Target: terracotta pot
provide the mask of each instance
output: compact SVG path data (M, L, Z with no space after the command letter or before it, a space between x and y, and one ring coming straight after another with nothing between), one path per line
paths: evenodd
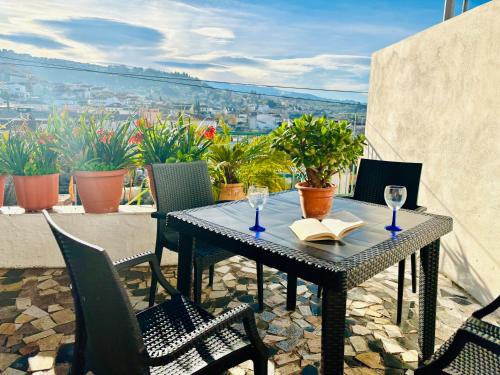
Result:
M234 183L232 184L222 184L220 185L220 189L219 200L237 200L244 199L245 195L242 183Z
M294 186L298 189L301 207L304 218L315 218L321 220L330 214L333 202L333 198L336 190L336 184L326 188L319 188L309 187L306 182L299 182Z
M119 205L121 200L124 180L124 176L127 170L123 169L122 170L106 171L78 171L74 173L76 181L76 187L86 213L105 213L118 212Z
M145 169L146 168L148 176L150 189L151 195L156 205L156 191L155 186L152 169L152 165L146 165Z
M18 205L28 211L40 211L44 209L50 209L58 203L59 183L59 174L49 174L51 175L28 176L13 176L14 184Z
M5 179L5 175L0 175L0 207L2 207L4 202L4 195Z

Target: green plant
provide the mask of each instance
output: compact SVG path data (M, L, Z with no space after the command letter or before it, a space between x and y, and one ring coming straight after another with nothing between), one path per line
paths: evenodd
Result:
M140 158L143 165L148 165L156 163L164 163L174 158L177 150L177 143L179 136L178 128L172 124L169 119L162 120L160 116L159 116L156 122L149 122L146 118L141 118L135 121L137 131L131 141L137 143L140 151Z
M273 191L281 190L285 187L283 178L279 176L280 172L289 172L290 162L285 154L271 149L270 144L270 140L268 136L255 137L251 139L247 138L238 142L232 142L230 129L222 120L220 124L223 132L216 136L212 145L207 155L210 163L211 171L212 176L216 185L234 183L243 183L247 186L251 184L268 186Z
M2 136L2 141L0 145L0 170L6 173L18 176L29 176L55 174L59 172L58 157L54 141L55 136L46 130L38 129L34 131L27 128L23 128L18 131L10 134L5 131Z
M117 170L132 167L136 162L136 158L139 152L137 148L137 143L134 138L136 132L131 125L131 119L118 123L113 122L108 114L90 114L86 113L81 115L78 123L71 124L65 132L58 139L58 144L62 151L66 150L71 157L69 161L73 170L86 171L104 171Z
M304 115L291 121L284 121L273 133L273 142L272 147L280 151L287 153L298 168L305 170L306 182L310 187L321 188L328 187L332 176L345 170L363 154L363 147L365 139L364 135L353 136L350 124L346 121L337 121L322 117L316 118L311 115Z
M202 159L204 157L212 143L215 136L216 130L214 126L210 126L206 127L198 124L191 123L190 119L186 122L182 113L180 114L176 123L175 124L177 135L177 141L174 155L167 158L166 162L189 162Z

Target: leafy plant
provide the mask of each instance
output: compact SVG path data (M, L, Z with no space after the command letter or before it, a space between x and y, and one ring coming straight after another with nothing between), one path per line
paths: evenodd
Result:
M54 141L55 136L46 130L38 129L34 131L24 128L12 134L4 132L2 136L2 141L0 145L0 170L6 173L18 176L28 176L53 174L59 172L58 157Z
M211 145L215 136L216 130L214 126L205 127L197 124L192 124L189 119L186 123L183 114L180 114L175 125L177 134L177 142L174 155L167 158L166 162L189 162L199 160L203 158Z
M212 176L216 185L234 183L243 183L247 186L251 184L262 185L268 186L273 191L280 190L285 187L283 178L279 176L280 172L285 172L289 171L290 163L285 154L279 152L271 149L269 137L265 136L252 138L237 142L232 142L230 128L223 122L221 122L222 133L216 137L207 155L210 163Z
M339 172L343 172L363 154L363 147L365 139L364 135L353 136L350 124L346 121L336 121L323 117L315 118L311 115L303 115L292 122L288 121L282 123L273 133L273 138L272 148L287 153L298 168L305 170L306 180L309 186L317 188L329 187L332 176Z
M128 168L136 163L136 158L139 152L135 138L134 140L135 132L131 125L131 119L117 124L111 120L109 114L90 114L86 113L81 115L78 122L67 121L60 124L64 130L58 134L58 145L69 164L73 170L86 171L107 171ZM52 125L57 126L57 121L54 121Z
M163 120L159 116L156 122L149 122L147 119L143 118L136 120L137 133L132 137L132 141L138 144L138 148L140 151L140 157L143 164L145 165L157 163L164 163L176 155L176 145L179 137L179 133L177 127L172 125L171 121L168 119Z

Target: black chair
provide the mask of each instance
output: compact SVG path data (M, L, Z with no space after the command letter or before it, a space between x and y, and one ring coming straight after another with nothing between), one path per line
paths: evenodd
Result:
M82 375L90 371L95 375L184 374L217 374L248 360L253 360L256 374L267 375L267 350L258 335L253 311L249 305L242 305L215 318L201 307L179 293L162 275L156 256L150 252L137 255L113 264L103 249L80 240L63 231L55 224L46 211L42 211L55 237L65 261L72 285L76 319L75 345L72 375ZM148 262L159 283L171 295L171 299L141 312L136 315L120 282L118 271ZM244 332L233 326L237 323L243 323Z
M492 313L500 307L500 296L487 306L475 312L449 340L445 342L435 354L431 358L427 365L415 370L415 375L426 375L449 374L458 375L481 374L500 374L500 327L489 323L483 320L485 316Z
M164 247L178 253L178 232L168 228L166 221L166 215L170 212L210 205L214 204L212 185L210 180L207 163L202 161L186 163L154 164L152 167L157 199L157 211L151 215L157 220L157 232L155 252L160 263ZM203 271L209 267L209 286L213 286L214 270L214 264L234 256L234 254L202 241L195 241L194 268L194 301L200 304L201 298ZM259 310L263 311L263 268L262 264L257 263L257 277ZM156 278L152 278L149 303L151 307L154 303L156 290Z
M407 187L407 198L402 208L418 211L416 212L424 212L426 208L417 205L422 163L413 163L386 161L367 159L361 159L358 172L354 193L352 199L376 204L385 205L384 190L387 185L399 185ZM397 324L401 324L404 284L405 260L401 260L398 266L398 290L397 313ZM414 294L417 289L417 283L416 256L414 252L411 256L412 290ZM318 297L321 297L321 286L318 289Z

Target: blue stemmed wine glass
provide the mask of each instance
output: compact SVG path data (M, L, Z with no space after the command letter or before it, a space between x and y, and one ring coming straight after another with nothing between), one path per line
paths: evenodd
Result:
M392 209L392 224L384 227L387 231L397 232L402 230L402 228L396 225L396 213L404 204L406 200L407 194L406 187L402 186L393 185L389 185L385 187L384 195L385 201L388 207Z
M267 201L269 194L268 188L264 186L250 186L248 189L247 196L250 206L256 210L255 223L253 226L249 228L251 231L258 232L262 232L266 229L259 224L259 213L263 208Z

